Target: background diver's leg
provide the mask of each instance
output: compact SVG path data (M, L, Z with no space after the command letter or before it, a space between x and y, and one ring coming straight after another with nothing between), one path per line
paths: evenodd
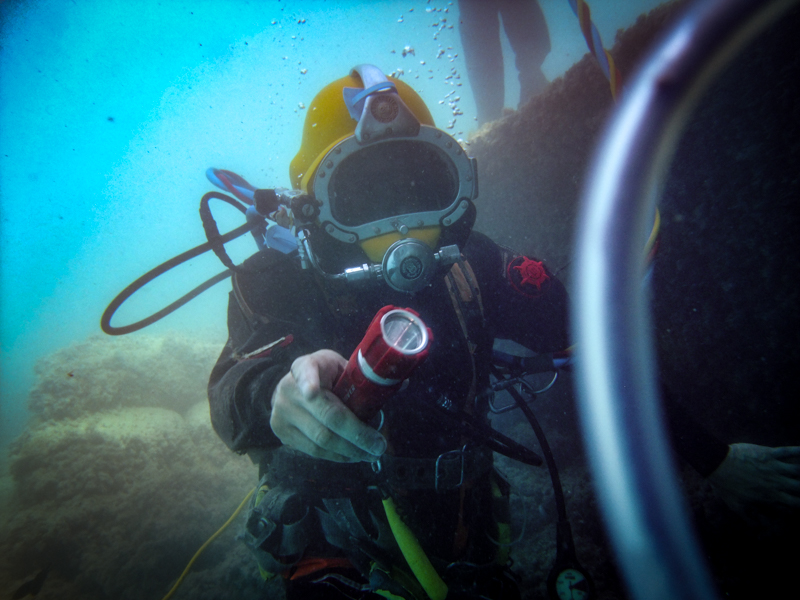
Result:
M503 26L515 55L515 63L519 74L520 90L520 107L544 90L549 82L543 72L541 67L551 48L551 44L549 32L542 9L536 0L505 0L498 3L503 22Z
M460 19L459 26L466 66L477 109L478 123L482 124L500 117L504 103L504 74L502 50L500 39L499 21L496 3L483 0L459 0Z

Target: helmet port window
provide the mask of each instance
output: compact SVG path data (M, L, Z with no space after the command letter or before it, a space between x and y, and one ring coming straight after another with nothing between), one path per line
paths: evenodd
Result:
M455 166L441 149L427 142L408 140L392 140L362 149L345 158L332 174L329 183L330 206L333 217L345 226L357 226L394 216L447 209L457 198L458 185Z

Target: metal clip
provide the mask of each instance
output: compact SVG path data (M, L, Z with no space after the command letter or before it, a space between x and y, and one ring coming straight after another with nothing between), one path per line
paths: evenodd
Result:
M444 452L437 457L435 465L435 489L437 493L442 491L455 489L461 486L464 482L465 460L465 453L468 445L466 444L460 449ZM452 484L449 483L450 466L456 461L460 459L460 474L458 483Z
M543 393L551 388L555 383L558 377L558 371L554 371L552 379L542 388L538 390L534 390L533 386L523 378L514 378L502 380L493 385L492 392L504 391L510 387L517 386L519 392L528 397L526 403L530 404L535 399L537 395ZM508 404L500 406L494 393L492 393L488 399L489 408L493 414L501 414L519 408L516 402L512 401Z

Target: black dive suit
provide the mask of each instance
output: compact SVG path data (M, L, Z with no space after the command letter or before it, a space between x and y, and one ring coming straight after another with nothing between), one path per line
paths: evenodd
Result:
M389 486L403 516L432 560L486 562L483 551L494 553L495 546L487 541L486 525L479 520L492 512L491 493L460 493L457 474L436 480L434 459L446 452L460 450L468 440L463 431L432 408L438 402L456 411L482 412L471 400L489 381L488 365L495 337L511 339L537 352L555 352L568 346L567 316L569 299L563 285L549 272L499 246L480 233L472 233L462 252L480 290L480 300L456 291L472 279L467 268L458 267L468 275L456 283L452 294L447 289L447 268L425 289L415 294L397 293L381 282L363 285L325 282L311 271L301 271L298 261L269 251L252 256L244 265L254 272L236 273L228 313L229 339L211 375L209 386L212 422L218 434L232 450L253 455L267 450L261 469L277 473L270 485L281 484L281 466L271 450L281 445L269 426L271 394L295 358L322 349L333 349L347 358L357 346L376 312L386 304L416 310L434 334L427 360L414 372L407 387L384 406L385 420L382 430L388 441L387 455L430 460L396 465ZM324 491L321 496L347 493L359 501L355 511L368 511L381 518L380 496L363 482L369 464L340 464L294 455L292 466L283 470L283 476L296 479L297 468L315 471L302 479L314 479ZM477 451L465 458L465 487L487 492L492 453ZM468 532L469 543L454 541L455 531ZM283 338L281 342L249 358L242 357ZM392 468L389 457L384 461L389 472ZM402 477L408 477L409 486L402 485Z
M489 540L498 517L490 488L491 453L478 443L464 459L464 486L458 487L461 471L444 468L439 479L434 460L447 452L460 450L469 440L461 429L434 409L435 404L450 406L452 414L465 410L485 418L485 407L471 400L488 385L490 357L494 338L509 338L536 352L554 352L568 347L568 297L563 285L549 272L523 269L527 260L474 232L462 251L480 291L481 302L448 290L445 271L428 287L414 295L396 292L383 283L360 284L325 283L311 271L302 271L298 260L273 251L260 252L245 262L246 272L236 273L228 311L229 338L208 382L212 422L218 434L233 451L249 454L259 464L271 487L299 489L304 501L317 508L317 518L324 520L332 510L323 499L348 496L371 539L382 537L369 525L384 521L376 481L390 490L407 522L437 567L461 560L478 565L492 559L497 547ZM385 422L381 430L388 440L387 456L382 459L384 480L367 463L341 464L312 458L284 448L270 428L270 400L275 387L297 357L322 349L332 349L349 358L378 309L388 304L415 309L434 333L428 358L412 375L409 386L384 406ZM724 458L728 448L695 422L668 395L667 410L678 452L704 475L711 473ZM363 571L370 566L358 563L359 550L349 547L331 531L349 524L314 523L313 538L273 549L289 568L300 557L284 555L295 550L311 556L346 555ZM469 287L469 277L454 284ZM384 549L372 548L370 559ZM457 467L462 457L455 455Z

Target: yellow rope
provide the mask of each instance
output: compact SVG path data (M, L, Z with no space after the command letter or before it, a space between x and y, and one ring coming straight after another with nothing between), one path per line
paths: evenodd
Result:
M233 521L238 515L256 490L254 487L247 495L232 515L198 550L191 559L181 575L168 593L162 600L169 600L177 590L182 583L194 563L201 554Z

